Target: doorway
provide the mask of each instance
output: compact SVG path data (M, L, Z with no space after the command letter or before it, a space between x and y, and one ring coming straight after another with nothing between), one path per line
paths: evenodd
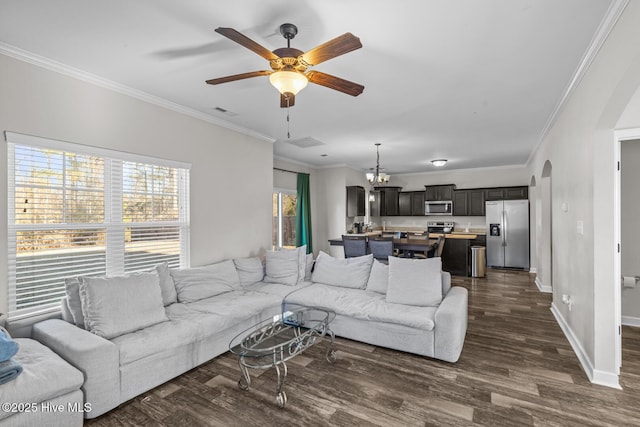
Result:
M640 224L637 220L640 214L640 199L638 195L637 184L640 179L640 170L636 167L640 159L640 128L634 138L634 132L627 132L627 138L618 138L617 145L620 172L617 177L616 190L617 217L616 232L620 246L619 255L616 259L615 269L617 276L623 278L621 287L619 280L613 282L619 288L615 299L616 315L622 325L638 328L640 324L640 282L635 278L640 278L640 266L637 261L640 256ZM616 356L618 367L622 367L623 358L622 349L622 334L626 333L622 328L616 344L617 349ZM632 333L636 334L637 329ZM632 330L627 329L627 333Z
M547 160L543 167L539 189L540 190L539 205L536 203L536 216L539 227L539 240L540 244L537 248L538 258L539 262L537 270L536 283L541 292L551 293L553 289L553 253L552 244L553 240L552 235L553 231L552 216L553 205L552 188L552 167L551 162Z

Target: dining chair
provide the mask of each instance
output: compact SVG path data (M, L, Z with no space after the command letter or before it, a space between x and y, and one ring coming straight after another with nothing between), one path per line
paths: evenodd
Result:
M363 256L367 254L367 242L365 236L357 236L343 235L342 238L345 257L346 258Z
M381 237L377 237L375 238L370 238L368 243L370 252L374 258L386 264L390 256L394 256L394 249L393 238Z
M407 238L408 242L414 240L425 241L429 239L429 232L424 232L422 233L407 233ZM408 257L413 258L427 258L427 255L425 251L420 251L412 250L408 252Z
M433 248L428 253L428 257L441 257L444 245L446 240L444 236L439 236Z

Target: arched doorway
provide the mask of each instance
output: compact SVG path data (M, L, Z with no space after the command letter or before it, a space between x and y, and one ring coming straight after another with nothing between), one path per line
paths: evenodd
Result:
M552 167L551 162L547 160L544 165L541 176L540 188L540 195L539 199L540 203L539 215L540 233L538 242L540 243L537 249L539 255L538 259L536 283L542 292L552 292L553 286L553 280L552 221Z
M530 263L530 273L537 273L537 269L538 257L536 248L538 239L538 218L536 210L538 197L537 192L535 176L531 176L529 191L529 198L530 202L529 209L530 221L529 221Z

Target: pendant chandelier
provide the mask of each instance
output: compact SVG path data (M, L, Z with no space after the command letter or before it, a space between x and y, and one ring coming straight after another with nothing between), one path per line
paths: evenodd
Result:
M383 185L389 182L390 177L391 176L383 172L380 172L379 149L380 143L375 143L377 155L376 165L375 169L371 167L372 172L366 174L366 177L370 185Z

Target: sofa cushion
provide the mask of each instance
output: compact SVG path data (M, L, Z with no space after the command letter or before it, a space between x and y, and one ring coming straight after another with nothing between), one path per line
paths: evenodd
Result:
M167 306L173 303L177 302L177 294L174 282L169 270L168 261L163 263L159 264L155 267L159 277L159 281L163 303L164 306Z
M291 286L297 285L300 277L299 262L300 254L298 250L289 250L283 249L276 251L268 251L266 255L266 273L264 279L265 282L272 283L279 283Z
M244 287L254 284L263 280L265 273L265 268L262 260L258 257L248 257L250 258L234 259L233 261L238 274L241 286Z
M368 320L402 325L424 330L432 330L434 326L435 313L438 307L430 307L412 306L388 303L382 294L365 290L340 287L316 283L302 288L297 288L286 297L285 302L291 304L324 307L333 311L337 314L361 320Z
M377 292L382 294L386 294L388 286L389 266L375 259L374 259L369 278L367 283L366 290L369 291Z
M14 379L0 386L1 402L30 403L40 403L71 392L80 389L84 381L83 373L72 366L47 347L32 339L16 339L20 349L18 353L14 356L14 360L22 365L24 371ZM0 411L0 420L10 416L14 413L9 411ZM41 410L39 404L37 409Z
M388 302L393 303L420 306L436 306L442 301L442 295L441 258L415 259L389 257L389 280L386 298Z
M139 273L121 277L102 278L82 277L80 285L80 292L83 314L87 330L104 338L109 339L168 320L165 314L159 283L159 278L157 272L151 273Z
M365 256L342 259L334 258L321 250L315 262L314 270L311 277L313 282L336 286L363 289L365 288L370 274L373 258L371 254Z
M171 269L170 272L176 286L178 301L187 303L214 296L240 288L240 281L238 273L232 260L228 260L222 262L205 266L185 269Z
M79 289L80 285L80 281L77 277L74 277L65 279L65 290L67 298L67 304L70 311L73 319L73 323L80 328L85 329L85 325L84 318L82 311L82 306L81 302Z
M303 281L305 282L300 283L295 287L290 286L277 283L273 283L259 282L249 286L244 289L247 290L259 292L277 296L281 299L283 299L290 293L295 291L299 287L303 286L307 286L311 284L311 282Z
M197 341L197 331L198 325L194 322L175 320L159 323L137 331L122 335L113 339L112 342L118 346L121 366L149 356L169 350L186 346Z

